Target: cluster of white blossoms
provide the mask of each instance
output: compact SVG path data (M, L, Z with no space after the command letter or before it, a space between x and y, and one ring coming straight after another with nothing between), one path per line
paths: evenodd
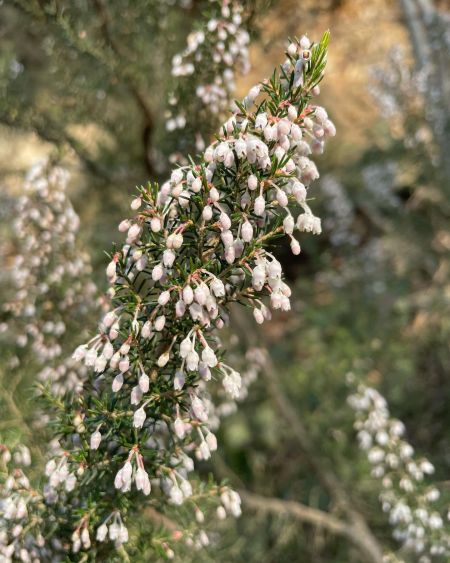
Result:
M29 170L23 185L23 194L18 200L14 230L16 248L9 273L12 286L16 288L15 295L1 307L7 324L6 336L15 340L19 358L23 354L20 349L30 350L34 362L45 366L37 378L58 387L67 385L71 388L79 384L79 366L70 360L60 365L55 365L65 351L62 344L65 337L73 344L72 328L82 325L86 315L92 313L96 288L90 279L91 269L89 257L81 251L76 239L79 228L79 219L66 195L66 188L69 176L63 168L50 165L49 161L41 161Z
M187 38L187 45L183 52L174 56L172 63L172 74L175 80L173 92L169 97L169 108L166 115L166 130L171 131L189 129L189 135L195 136L197 151L203 151L205 146L201 128L198 122L203 121L209 124L229 109L235 89L235 72L247 73L250 65L248 54L249 35L244 26L242 3L234 0L210 0L211 6L207 15L207 20L203 21L199 29L189 34ZM197 123L189 123L193 119ZM193 97L194 101L189 100Z
M208 459L217 448L216 430L219 418L232 410L214 391L219 386L232 403L246 394L245 386L255 377L264 359L256 350L248 357L249 365L244 378L224 360L224 352L215 331L227 325L230 305L236 301L251 308L258 324L270 316L270 309L290 309L290 290L283 279L282 266L265 246L282 233L290 238L293 253L301 252L294 231L320 233L320 222L307 203L309 184L319 176L310 154L322 151L325 139L336 132L324 109L311 103L324 72L329 35L325 34L319 44L311 45L306 37L289 45L286 60L277 75L250 90L242 105L237 102L233 114L197 163L175 169L166 184L143 187L130 205L136 217L122 221L118 229L127 236L124 247L113 251L106 271L109 282L110 310L103 315L97 335L76 350L73 357L87 368L82 392L52 402L57 414L55 426L60 448L46 465L47 482L42 497L45 504L43 527L52 524L52 546L80 554L108 556L108 549L124 548L129 542L127 528L133 515L148 504L159 511L184 504L184 514L191 508L198 523L202 522L201 498L215 506L217 518L241 514L239 494L222 485L200 484L190 477L196 460ZM200 547L210 543L205 529L176 534L189 545ZM162 546L168 558L173 554L169 539Z
M41 502L41 498L31 486L30 482L23 469L29 466L31 462L29 449L21 444L11 449L0 443L0 560L5 563L9 563L13 561L20 561L27 562L44 560L45 552L45 539L39 532L33 534L34 528L39 526L39 518L35 516L36 509Z
M443 518L433 505L440 497L438 489L432 485L427 485L425 479L434 472L434 466L426 459L415 456L413 447L404 439L405 428L402 422L391 417L386 400L377 390L363 385L358 385L356 392L349 396L348 402L357 414L355 425L360 446L365 452L372 467L371 475L381 481L382 488L380 500L384 512L388 513L390 524L394 527L393 537L401 542L406 550L415 553L421 563L427 563L434 557L450 557L450 537Z
M307 202L308 185L319 176L310 153L322 151L326 136L334 135L335 130L324 109L307 101L319 90L308 76L322 60L323 44L312 49L309 40L305 37L289 46L288 58L282 68L280 81L266 82L252 88L243 103L224 125L217 139L206 149L201 162L176 169L164 185L144 187L130 206L139 213L134 219L122 221L118 229L126 234L126 243L122 250L114 253L106 270L111 286L112 308L101 321L99 334L75 351L74 357L93 369L99 401L106 407L105 397L112 398L117 410L124 412L122 429L132 433L133 439L120 434L108 416L100 417L90 405L83 410L83 425L91 431L91 464L106 456L112 440L127 456L114 475L115 487L124 494L133 484L146 495L150 494L150 478L158 477L161 490L168 496L171 503L179 504L193 493L186 474L194 468L189 455L194 452L197 459L207 459L217 447L217 441L209 426L209 406L200 386L212 379L221 380L224 390L234 399L239 396L242 380L240 374L224 362L211 331L223 327L228 318L227 304L238 300L247 303L253 310L256 321L260 323L271 314L262 299L269 295L272 309L290 309L290 289L283 280L281 264L264 247L264 241L279 233L289 235L294 255L301 251L294 230L320 233L320 219L314 216ZM134 408L127 425L126 410ZM299 206L303 210L295 219L293 213ZM135 441L131 449L125 445Z

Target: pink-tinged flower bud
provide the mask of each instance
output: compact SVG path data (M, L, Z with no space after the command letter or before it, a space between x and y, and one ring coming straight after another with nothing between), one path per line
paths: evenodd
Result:
M234 155L232 151L230 149L226 154L224 158L224 164L227 168L231 168L234 164Z
M305 117L303 121L303 125L306 129L311 130L313 129L314 125L314 124L313 120L309 117Z
M200 191L202 187L202 178L200 177L198 177L192 182L191 187L192 191L195 193L201 192Z
M326 136L330 136L332 137L336 135L336 128L334 124L331 120L327 120L324 125L324 131Z
M201 284L195 288L194 293L194 297L197 303L201 305L205 305L209 292L207 287L205 284Z
M102 437L100 432L99 431L95 431L91 436L90 441L90 449L93 450L97 450L101 442Z
M186 358L188 354L192 351L193 347L191 340L187 337L181 342L180 347L180 355L182 358Z
M307 195L307 191L305 187L301 182L295 181L295 182L292 187L292 192L298 203L304 203L306 200Z
M128 371L130 364L128 356L126 356L119 361L119 368L121 372L125 372Z
M165 306L170 300L170 291L166 290L161 293L158 298L158 304L161 306Z
M299 242L294 238L292 238L290 243L290 247L293 254L295 255L299 255L301 251L301 248Z
M133 426L136 428L142 428L143 425L146 419L146 415L145 411L143 407L142 407L135 411L133 418Z
M180 299L181 300L178 300L175 306L175 313L177 318L179 318L183 317L186 311L186 305L184 301Z
M120 352L116 352L112 357L110 361L110 366L113 370L117 368L120 360Z
M200 377L206 381L210 381L212 376L211 372L208 366L202 361L200 363L199 361L199 366L198 370Z
M258 85L253 86L249 91L247 95L247 99L248 98L252 101L253 101L257 98L259 94L261 89L261 85L258 84Z
M96 540L100 542L102 542L105 540L108 533L108 529L106 525L104 524L103 524L97 528L96 536Z
M141 490L147 497L151 491L151 486L148 474L146 472L143 467L139 467L136 472L135 481L137 490Z
M229 231L223 231L221 234L221 239L223 243L223 245L227 248L233 245L234 240L232 232L228 230Z
M263 287L266 279L266 275L265 270L264 268L260 266L256 266L253 270L252 275L252 284L253 288L260 292Z
M185 425L181 419L182 418L177 417L174 422L174 430L176 435L180 440L184 439L185 435Z
M289 159L285 165L284 168L287 173L290 173L294 171L296 167L295 162L294 163L293 159Z
M290 131L291 127L291 123L288 120L282 119L278 122L277 128L278 134L278 136L284 135L288 135Z
M282 274L282 269L281 265L277 260L273 259L267 266L267 272L270 278L280 278Z
M187 208L189 205L191 194L187 190L183 190L179 195L178 200L179 205L183 208Z
M146 321L143 326L141 330L141 336L146 339L150 337L152 333L151 327L151 323L150 321Z
M278 134L276 125L270 126L272 125L268 125L264 128L263 133L264 137L267 142L278 140L277 139Z
M159 332L163 330L164 326L165 326L166 318L164 315L161 315L156 318L154 322L154 329Z
M194 298L194 293L191 286L190 285L186 285L183 289L182 293L184 304L189 305L193 302Z
M137 224L133 224L129 229L127 235L127 243L131 243L137 240L139 237L141 233L141 226Z
M210 451L212 452L217 450L217 439L215 435L211 432L207 432L205 439L206 442Z
M288 118L290 121L294 121L297 119L298 115L297 109L292 105L291 104L288 108Z
M181 233L173 233L167 237L166 245L168 249L172 249L176 250L180 248L182 246L183 242L183 237Z
M289 235L292 235L293 232L295 227L295 222L292 216L291 214L287 215L283 221L283 224L284 232Z
M112 391L114 392L118 392L122 388L124 380L123 378L123 374L121 373L119 373L114 379L112 385Z
M276 196L276 198L280 206L284 207L288 206L288 202L289 203L287 194L281 189L277 189Z
M148 375L143 372L142 372L140 376L138 384L139 384L139 387L143 393L147 393L149 389L149 385L150 381Z
M196 371L198 367L199 361L199 357L197 353L194 349L191 349L191 350L186 357L186 366L189 372L190 371Z
M225 520L227 516L225 508L223 506L219 506L218 508L217 506L216 512L217 518L220 520Z
M163 264L158 264L153 268L152 273L152 278L154 281L158 281L163 277L164 273L164 269L162 265Z
M114 311L109 311L104 317L102 323L105 328L109 328L115 321L117 317Z
M97 358L97 352L95 348L90 348L87 352L84 359L85 361L85 365L89 367L95 366L94 365Z
M180 169L176 169L172 171L170 179L170 182L175 185L175 184L179 184L183 180L184 176L183 171Z
M206 441L203 440L200 444L199 448L199 452L200 459L204 460L208 460L211 456L211 454L208 446L206 442Z
M258 186L258 180L256 176L252 174L248 178L248 188L251 190L256 190Z
M253 228L251 223L247 220L243 224L241 228L241 235L243 240L248 243L249 242L253 239Z
M141 402L143 394L142 391L138 385L133 387L130 396L130 401L132 405L137 405Z
M107 341L104 346L103 349L102 354L105 358L106 360L110 360L114 353L114 349L113 346L110 341Z
M162 223L160 218L158 217L152 217L152 218L150 222L150 227L152 231L152 232L156 233L161 231L162 227Z
M136 197L138 198L133 199L130 206L132 210L136 210L140 208L142 203L142 201L141 197Z
M291 136L294 141L299 141L301 140L303 135L300 127L296 124L292 124L291 129Z
M214 157L214 148L211 146L210 146L206 148L204 155L204 161L208 163L213 161Z
M94 371L98 373L99 373L103 372L106 367L107 363L107 359L102 355L100 356L98 356L94 365Z
M181 370L177 370L174 377L174 389L176 390L180 390L184 387L185 383L185 373Z
M231 226L231 220L229 216L224 212L223 211L220 215L219 220L220 225L223 230L229 230Z
M241 159L245 157L246 155L246 143L245 141L241 139L237 139L234 146L237 157Z
M214 203L218 202L220 198L220 194L216 187L212 187L209 192L209 197L213 203Z
M202 354L202 361L209 367L214 367L217 365L218 361L215 354L213 350L208 346L203 349Z
M128 230L131 226L131 224L130 220L126 219L121 221L118 227L118 229L120 232L124 232Z
M255 119L255 129L263 130L267 125L268 121L267 114L263 112L257 115Z
M253 315L255 319L255 320L258 324L262 324L264 321L264 316L262 312L259 308L254 308L253 311Z
M225 296L225 287L223 283L220 279L216 278L214 278L211 283L210 286L211 290L216 297L221 297Z
M195 516L196 520L199 524L203 524L205 519L204 513L197 507L196 506L195 512Z
M202 218L206 221L210 221L213 215L213 210L211 206L208 205L204 207L202 214Z
M116 262L114 261L110 261L106 269L106 274L108 278L111 278L115 276L116 274Z
M163 253L163 262L164 266L168 268L172 267L176 257L176 255L174 251L170 249L166 249Z
M309 39L306 35L303 35L300 39L299 44L301 49L309 49L311 45L311 43Z
M229 264L231 264L235 261L236 255L235 250L233 246L228 246L225 250L225 254L224 252L226 262Z
M265 206L266 202L264 197L263 196L259 196L255 199L254 206L254 213L259 216L263 215L265 211Z

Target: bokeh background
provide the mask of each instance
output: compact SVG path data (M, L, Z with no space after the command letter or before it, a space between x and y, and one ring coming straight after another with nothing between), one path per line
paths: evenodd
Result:
M435 483L445 499L449 489L450 299L450 180L448 152L450 145L449 5L444 1L432 3L401 0L283 0L248 3L253 12L251 72L238 80L238 97L281 62L287 36L306 34L317 39L326 28L331 30L329 64L320 99L339 131L317 162L322 177L314 185L313 211L323 218L324 233L321 237L303 236L301 256L292 257L287 244L276 249L294 292L293 311L277 315L257 330L244 313L229 329L229 346L239 355L250 345L265 348L270 356L269 367L252 386L248 397L222 427L220 452L205 469L239 488L270 498L293 500L321 509L329 509L334 494L322 476L330 470L335 481L387 551L396 547L389 524L378 503L379 482L371 477L367 457L358 449L353 428L354 413L347 403L349 373L380 390L389 402L391 413L405 423L409 442L436 465ZM142 0L110 2L108 24L118 50L105 44L97 3L29 1L0 3L0 205L2 260L2 295L8 296L7 264L14 251L11 225L25 170L38 158L55 155L71 173L69 194L81 221L82 248L92 256L94 281L105 290L105 251L121 239L116 226L128 213L135 186L150 180L164 180L170 168L171 137L166 134L164 116L171 57L181 49L200 12L197 1L186 8L175 3L168 17L162 17L162 6ZM236 524L227 523L213 552L194 555L204 561L317 562L360 561L350 542L304 523L291 514L261 506L255 500ZM28 421L32 416L31 369L12 376L6 360L0 367L2 412L0 431L32 436ZM424 17L417 6L433 7L432 16ZM292 425L291 408L300 426Z

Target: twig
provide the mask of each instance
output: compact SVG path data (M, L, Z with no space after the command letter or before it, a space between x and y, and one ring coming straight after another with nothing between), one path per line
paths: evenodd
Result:
M317 527L325 529L335 535L344 537L350 541L358 548L360 552L369 557L369 561L379 561L379 559L372 558L357 529L353 526L327 512L290 500L283 500L259 495L247 491L239 490L239 493L243 502L248 508L262 512L266 512L280 515L285 514L293 517L301 521Z

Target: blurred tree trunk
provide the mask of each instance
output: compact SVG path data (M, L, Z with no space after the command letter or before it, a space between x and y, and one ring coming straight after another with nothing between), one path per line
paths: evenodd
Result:
M427 117L432 128L439 151L439 158L442 176L448 191L450 192L450 160L447 156L450 145L450 13L446 13L437 9L430 0L399 0L410 35L413 48L417 72L424 75L426 87L426 105Z

